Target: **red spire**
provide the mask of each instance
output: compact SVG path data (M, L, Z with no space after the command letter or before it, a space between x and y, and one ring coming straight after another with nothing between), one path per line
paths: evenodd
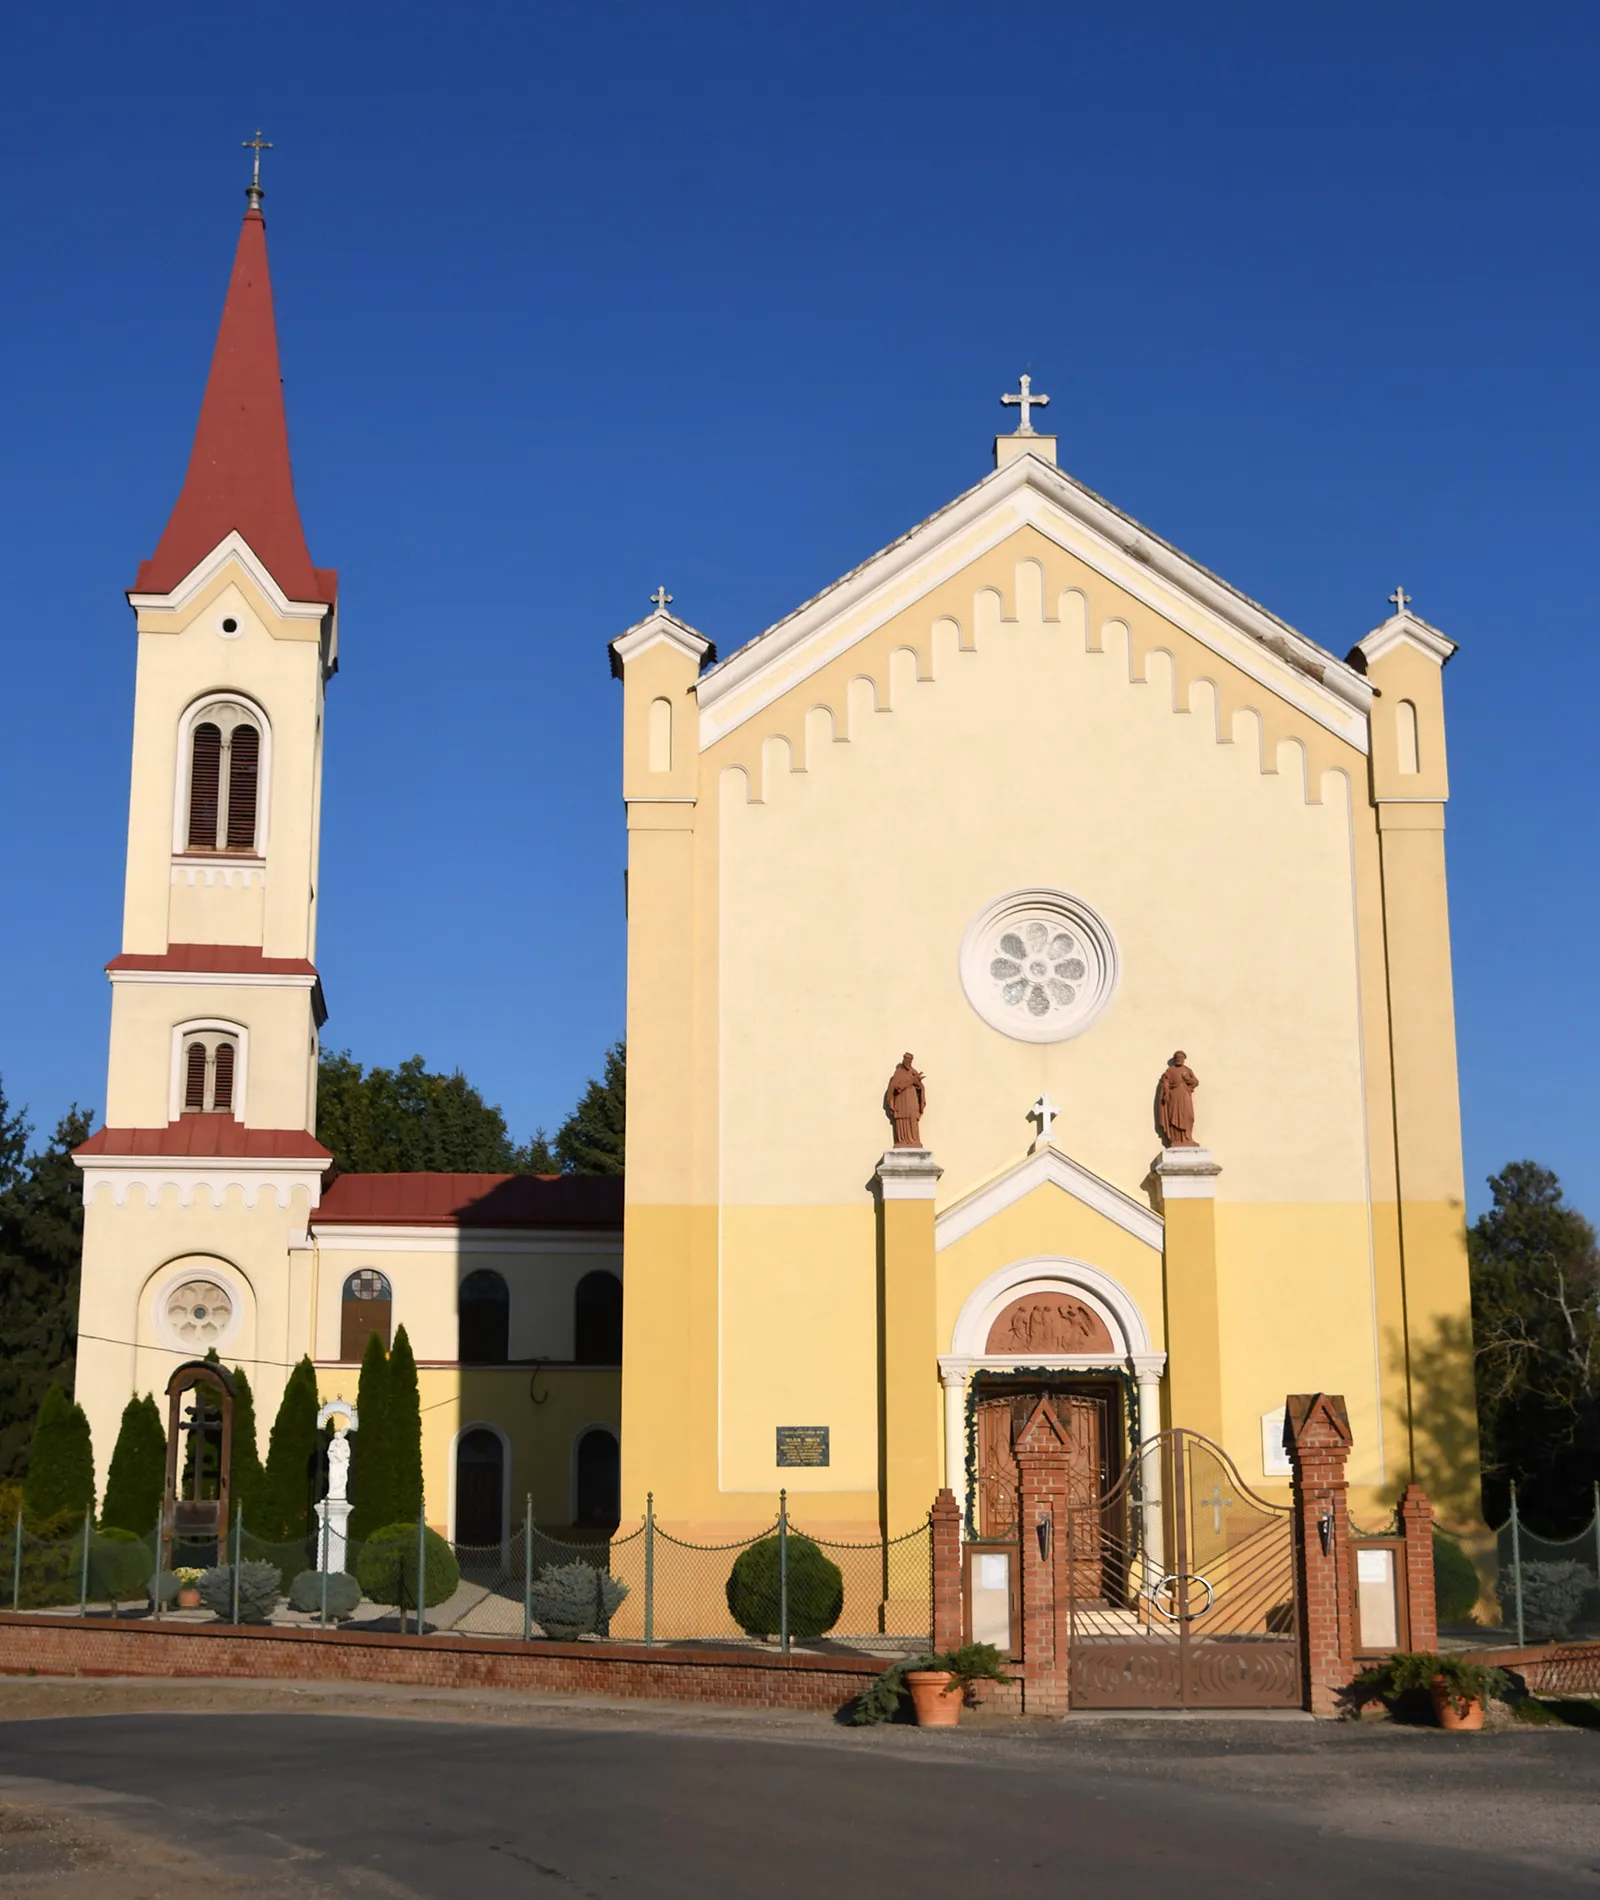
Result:
M140 565L135 593L169 594L229 533L237 530L289 600L333 601L337 574L312 566L294 495L259 187L251 188L185 482L154 556Z

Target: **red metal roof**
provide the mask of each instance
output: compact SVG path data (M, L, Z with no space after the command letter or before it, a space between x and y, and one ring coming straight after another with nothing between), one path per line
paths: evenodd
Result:
M342 1174L325 1191L311 1224L384 1224L467 1227L510 1227L621 1230L624 1186L621 1177L542 1176L465 1173Z
M317 976L316 966L303 958L267 958L260 947L244 945L172 943L165 954L124 953L114 958L105 966L108 971L169 971L202 974L209 973Z
M333 1157L306 1130L247 1128L228 1114L192 1114L161 1128L101 1128L76 1148L75 1155L93 1157L160 1157L297 1159L325 1168Z
M139 569L134 592L168 594L232 531L240 533L290 601L331 603L336 595L337 573L313 567L294 496L263 217L254 206L245 214L185 482L155 553Z

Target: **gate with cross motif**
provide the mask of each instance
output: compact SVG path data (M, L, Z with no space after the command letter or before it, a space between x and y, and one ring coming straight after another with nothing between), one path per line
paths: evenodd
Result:
M1261 1498L1246 1485L1225 1451L1197 1433L1173 1429L1142 1445L1114 1485L1095 1503L1068 1507L1070 1607L1070 1705L1081 1708L1247 1708L1300 1706L1299 1623L1291 1507Z

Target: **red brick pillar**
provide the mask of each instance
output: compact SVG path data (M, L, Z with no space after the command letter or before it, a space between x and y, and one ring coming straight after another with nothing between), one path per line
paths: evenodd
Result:
M1332 1714L1338 1711L1338 1694L1353 1677L1351 1546L1345 1468L1352 1440L1344 1398L1328 1394L1290 1395L1286 1402L1285 1441L1293 1472L1294 1542L1301 1611L1302 1682L1305 1707L1315 1714Z
M961 1646L963 1634L963 1614L961 1560L961 1513L952 1491L947 1486L938 1492L930 1513L932 1577L932 1640L934 1651L948 1651Z
M1016 1438L1014 1447L1019 1473L1019 1536L1020 1540L1023 1709L1028 1713L1064 1713L1069 1705L1069 1604L1067 1486L1069 1457L1069 1438L1046 1399L1041 1399Z
M1433 1514L1430 1501L1421 1487L1413 1483L1402 1494L1399 1506L1400 1528L1405 1541L1405 1589L1407 1593L1409 1644L1413 1651L1429 1652L1437 1650L1438 1631L1433 1558Z

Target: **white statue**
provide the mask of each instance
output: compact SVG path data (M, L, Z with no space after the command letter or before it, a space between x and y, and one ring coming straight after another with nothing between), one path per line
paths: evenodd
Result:
M348 1471L351 1454L347 1436L344 1432L337 1432L329 1444L327 1453L329 1476L328 1501L343 1501L347 1498Z
M320 1535L318 1568L334 1574L346 1568L348 1547L347 1529L352 1507L347 1498L348 1474L351 1450L346 1430L337 1428L327 1447L328 1496L317 1505ZM324 1410L337 1418L346 1415L326 1406ZM353 1408L350 1408L349 1424L354 1425Z

